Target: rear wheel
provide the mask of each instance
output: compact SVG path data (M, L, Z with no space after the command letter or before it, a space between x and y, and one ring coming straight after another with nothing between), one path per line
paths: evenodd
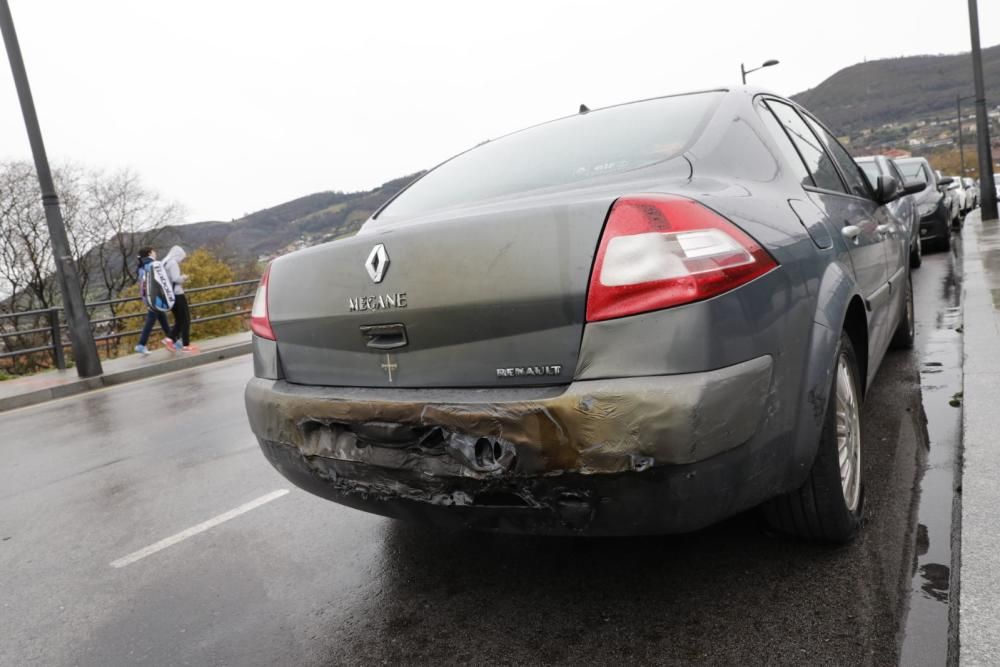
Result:
M951 244L951 240L950 231L946 229L946 231L938 240L938 248L943 251L947 251L950 250Z
M854 538L860 525L863 505L860 414L861 396L857 359L849 337L842 332L826 412L815 461L807 479L799 489L769 501L764 507L765 517L775 529L809 540L832 543L846 543Z
M893 349L910 349L914 346L915 330L915 324L912 285L912 279L908 276L907 278L901 316L896 330L890 344Z

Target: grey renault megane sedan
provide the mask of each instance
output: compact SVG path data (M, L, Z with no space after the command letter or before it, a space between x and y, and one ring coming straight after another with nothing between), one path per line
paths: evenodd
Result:
M244 392L250 424L267 459L292 482L320 496L369 512L468 528L560 534L634 534L690 531L760 504L775 528L815 541L849 541L858 529L863 504L861 403L889 346L911 347L914 327L906 226L887 205L902 195L902 183L881 175L872 187L847 152L821 123L793 102L743 87L663 97L593 110L531 127L472 148L422 175L371 216L357 235L279 257L265 271L253 308L254 375Z

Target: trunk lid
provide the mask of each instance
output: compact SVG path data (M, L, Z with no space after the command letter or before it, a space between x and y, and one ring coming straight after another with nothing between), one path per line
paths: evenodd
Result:
M281 257L272 264L269 289L270 318L287 381L312 385L375 387L482 387L566 384L573 378L583 331L586 295L593 259L606 216L616 195L605 192L508 202L392 224L370 223L361 234Z

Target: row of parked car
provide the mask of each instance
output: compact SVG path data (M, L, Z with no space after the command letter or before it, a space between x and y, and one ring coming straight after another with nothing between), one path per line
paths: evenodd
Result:
M891 176L903 183L907 190L914 192L891 203L895 213L904 220L910 220L911 238L910 263L913 268L921 266L923 249L932 245L942 250L950 249L951 229L960 229L965 216L970 211L979 206L979 187L973 178L944 175L932 167L926 158L917 157L894 160L881 156L865 156L856 160L874 186L879 176ZM923 189L916 188L919 183L925 185Z

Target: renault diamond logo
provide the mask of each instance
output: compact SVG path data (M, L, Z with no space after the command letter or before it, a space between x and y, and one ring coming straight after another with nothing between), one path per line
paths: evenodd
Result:
M383 244L377 244L370 253L365 263L365 267L370 277L374 283L381 283L390 262L388 255Z

